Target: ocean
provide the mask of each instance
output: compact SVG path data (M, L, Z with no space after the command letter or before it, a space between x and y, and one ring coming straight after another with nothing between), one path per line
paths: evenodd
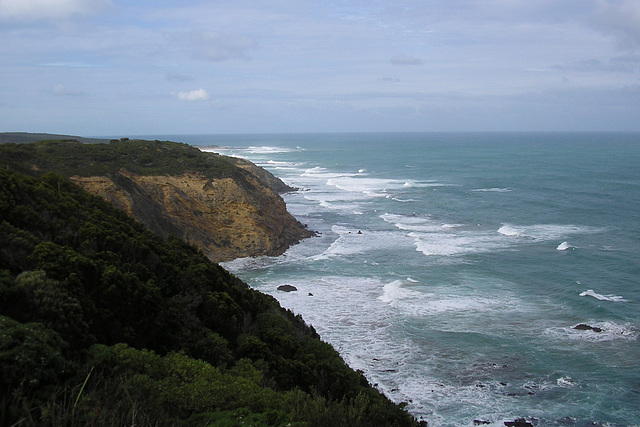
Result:
M369 134L207 135L163 136L216 152L250 159L299 190L283 196L290 212L320 236L305 240L278 257L239 259L222 265L254 288L271 295L315 327L323 340L332 344L352 368L362 370L371 383L396 402L408 402L407 411L432 426L500 425L521 417L538 426L640 425L640 134L598 133L375 133ZM289 293L276 290L282 284L294 285L299 291Z

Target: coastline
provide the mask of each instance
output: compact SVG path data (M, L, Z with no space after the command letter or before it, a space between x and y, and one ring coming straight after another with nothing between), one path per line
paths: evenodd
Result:
M284 307L302 315L345 359L394 401L407 401L409 412L435 426L472 425L475 420L501 425L525 416L527 422L552 424L569 416L578 424L627 425L639 415L631 385L637 376L637 346L640 330L634 316L640 300L635 281L637 243L631 239L638 202L628 196L637 193L640 176L630 160L638 157L637 134L525 134L457 135L431 139L432 134L388 139L377 134L371 142L355 137L281 141L276 137L247 138L245 145L226 152L247 157L303 191L285 196L290 212L322 234L293 247L283 257L239 260L223 264L257 290L276 297ZM621 268L619 273L598 268L603 262ZM298 292L277 291L282 283L297 287ZM587 196L606 190L607 195L598 200ZM576 249L556 250L564 241ZM607 372L607 378L594 378L592 372ZM581 404L586 395L592 404Z

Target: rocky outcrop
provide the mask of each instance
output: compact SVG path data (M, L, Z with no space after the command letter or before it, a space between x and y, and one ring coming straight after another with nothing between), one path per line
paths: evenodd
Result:
M588 331L587 330L599 333L603 331L602 328L596 327L581 323L573 327L574 328L572 329Z
M519 418L513 421L508 421L504 422L504 425L508 427L534 427L532 423L528 422L525 418Z
M90 177L72 176L72 180L91 193L101 196L140 221L156 233L165 236L174 235L200 248L211 259L219 262L241 257L282 254L289 246L314 234L287 212L285 202L277 192L291 189L273 176L267 180L269 173L246 161L242 161L242 168L251 172L241 181L231 178L208 178L199 173L183 173L179 175L141 175L122 170L110 176L96 176Z
M287 185L281 180L266 170L245 159L232 157L225 157L229 160L236 166L241 168L249 172L257 177L272 189L278 193L284 193L296 190L295 189Z

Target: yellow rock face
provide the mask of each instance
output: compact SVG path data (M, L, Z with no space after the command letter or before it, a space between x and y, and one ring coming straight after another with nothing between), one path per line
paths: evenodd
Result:
M103 197L147 226L156 233L164 236L175 235L200 248L211 259L219 262L241 257L282 254L290 245L314 234L287 212L283 199L257 177L242 186L230 178L208 179L199 174L186 173L178 176L141 176L122 170L112 177L99 176L93 177L70 177L73 181L91 193Z

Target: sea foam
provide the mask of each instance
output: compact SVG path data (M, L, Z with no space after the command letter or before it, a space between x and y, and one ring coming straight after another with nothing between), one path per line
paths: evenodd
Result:
M296 150L286 147L270 146L251 146L246 148L246 152L250 154L265 154L284 153L288 153Z
M625 298L621 296L611 295L604 295L597 293L593 290L588 290L581 292L579 295L582 297L586 296L590 296L602 301L621 302L626 302L629 300L623 299Z
M501 193L509 192L513 191L509 188L503 188L494 187L490 188L483 188L471 190L474 192L492 192Z
M573 341L577 342L581 341L590 342L627 341L633 341L637 340L640 333L637 327L629 323L618 323L610 321L587 321L586 324L599 329L599 333L593 330L586 330L576 329L575 326L567 326L556 328L549 328L545 330L543 334L556 339Z
M544 224L522 225L504 224L498 229L498 233L506 236L517 237L542 241L556 240L569 235L580 234L588 234L600 232L600 229L593 227L568 224Z
M397 280L387 284L383 286L383 295L377 298L383 302L388 303L392 303L397 300L415 297L422 295L422 293L408 289L403 287L403 281Z

